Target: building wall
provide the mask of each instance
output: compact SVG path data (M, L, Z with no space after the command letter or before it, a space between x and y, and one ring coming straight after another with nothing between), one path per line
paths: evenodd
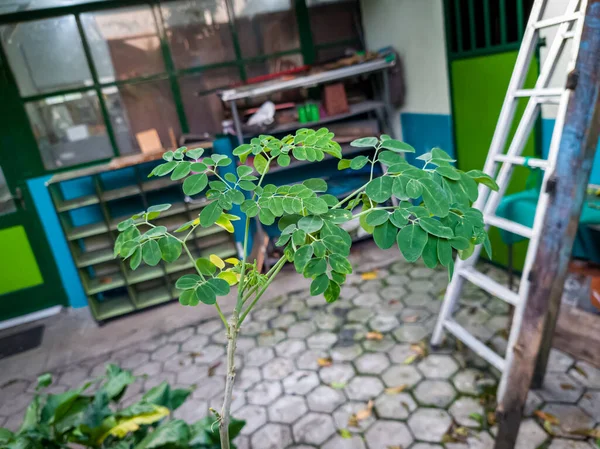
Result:
M454 154L445 39L443 5L441 0L361 0L362 16L367 48L372 50L391 45L397 50L402 61L407 92L405 104L396 111L397 117L395 121L398 135L415 147L418 153L429 151L433 146L438 146Z

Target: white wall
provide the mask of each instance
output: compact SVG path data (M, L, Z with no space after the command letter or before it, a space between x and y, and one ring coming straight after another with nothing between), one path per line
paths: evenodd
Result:
M396 48L403 60L407 92L405 105L400 112L406 112L450 115L450 105L445 40L443 8L442 0L361 0L363 27L365 32L367 48L373 50L390 45Z

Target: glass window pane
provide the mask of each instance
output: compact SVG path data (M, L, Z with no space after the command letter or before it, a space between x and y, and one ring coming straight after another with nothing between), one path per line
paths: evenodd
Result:
M17 211L15 202L8 186L3 172L0 166L0 216L9 214Z
M229 25L229 19L225 0L187 0L166 3L161 6L167 35L173 60L177 68L188 68L236 60L231 31Z
M266 2L262 0L233 0L236 23L236 28L243 57L250 57L266 55L300 48L299 36L295 13L289 0L277 0Z
M88 85L92 85L92 77L86 59L74 16L64 16L55 18L0 26L0 38L22 96L28 96Z
M354 39L359 39L361 35L361 21L359 0L310 0L307 2L309 10L310 25L314 44L319 45L339 41Z
M168 148L176 148L178 140L181 134L181 130L169 83L165 80L105 88L103 91L120 154L161 151Z
M213 134L222 133L222 122L225 118L223 105L220 99L213 89L228 87L233 83L240 81L239 75L239 71L237 67L227 67L218 69L208 70L199 74L182 77L179 81L185 110L191 134L200 134L205 132Z
M279 72L293 69L303 65L303 58L301 54L291 54L275 58L271 58L263 61L260 61L246 64L246 74L248 79L256 77Z
M43 163L46 169L51 170L109 158L113 156L113 152L101 113L97 96L95 92L89 91L82 93L75 93L62 96L52 96L39 101L26 103L25 107L30 121L33 132L37 140Z
M141 6L108 11L82 14L81 18L97 71L101 82L109 82L164 72L164 62L156 25L152 11L149 6Z

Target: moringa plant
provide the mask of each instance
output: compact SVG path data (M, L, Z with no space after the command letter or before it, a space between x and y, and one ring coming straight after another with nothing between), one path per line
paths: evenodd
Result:
M154 267L162 260L171 264L184 254L194 266L195 273L182 275L175 284L181 305L196 306L201 303L215 307L227 334L227 375L222 411L214 412L218 420L222 449L230 449L228 432L235 371L234 358L237 338L247 317L286 263L293 263L297 272L311 279L310 295L323 295L327 302L335 302L340 295L340 289L352 267L348 259L352 242L351 236L340 225L358 218L363 229L373 235L376 245L387 250L396 244L407 261L414 262L421 257L427 267L434 268L438 263L447 268L451 277L453 269L453 249L462 258L470 257L476 245L483 244L489 254L490 247L481 212L471 207L478 195L478 183L496 190L497 186L491 177L476 169L465 173L452 166L454 160L439 148L418 157L424 167L418 168L406 162L403 153L415 151L411 146L387 136L361 138L350 143L353 147L374 149L371 157L362 155L343 160L341 146L333 140L334 134L323 128L318 130L302 129L281 139L263 135L235 148L233 153L243 164L221 176L219 168L233 164L232 159L220 154L203 157L203 150L182 148L164 153L164 162L153 169L150 176L169 176L175 181L183 179L183 192L189 196L198 195L208 187L205 195L208 203L194 220L183 224L173 232L152 223L170 204L154 206L118 224L119 235L115 245L115 254L129 260L130 267L134 270L143 262ZM338 170L359 170L370 165L369 181L341 200L327 193L327 183L321 179L309 179L294 185L265 184L265 177L273 163L287 167L293 158L300 161L322 161L327 154L339 159ZM223 260L215 254L207 258L195 258L186 243L196 228L218 225L233 233L233 222L242 218L230 213L236 204L246 216L242 259L230 258ZM266 274L258 271L256 261L248 260L248 238L254 216L264 225L277 224L281 234L275 245L283 248L283 255ZM227 320L217 298L228 294L237 284L237 299L231 316ZM387 167L385 174L374 178L374 166L379 163Z

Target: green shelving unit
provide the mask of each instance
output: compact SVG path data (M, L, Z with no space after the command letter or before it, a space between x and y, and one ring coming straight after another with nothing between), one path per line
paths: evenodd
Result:
M192 262L184 257L171 264L159 263L156 267L143 266L132 272L127 263L113 257L113 246L118 234L117 225L121 221L153 204L168 202L173 206L154 221L172 231L184 222L194 219L209 202L206 198L196 197L192 199L185 196L181 190L181 182L172 181L168 178L147 178L148 174L156 164L160 163L160 155L140 155L114 159L109 163L54 175L48 182L47 186L64 233L94 318L98 323L174 300L179 296L174 286L176 279L183 274L195 271ZM193 257L207 257L213 253L225 258L237 255L234 235L217 226L198 228L188 239ZM211 145L203 144L206 153L210 154Z

